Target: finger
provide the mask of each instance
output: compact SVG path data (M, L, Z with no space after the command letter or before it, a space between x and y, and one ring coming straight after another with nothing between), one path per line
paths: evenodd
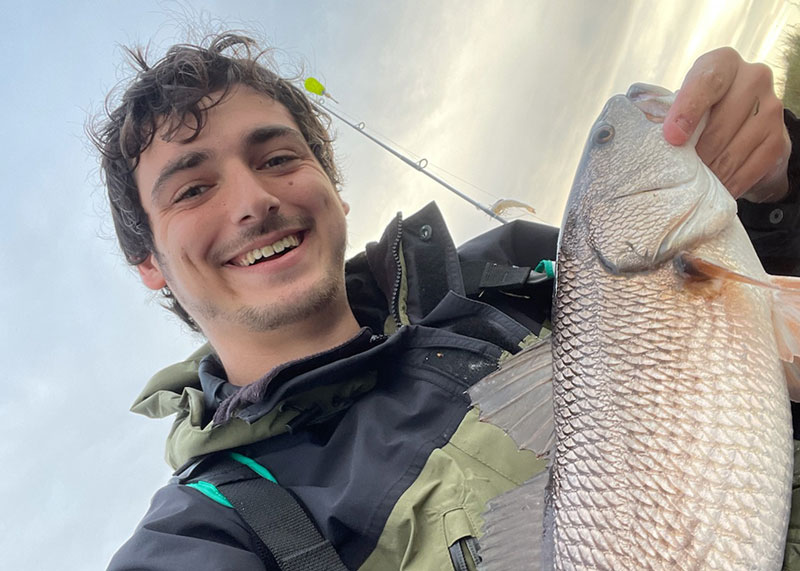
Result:
M741 188L741 184L754 184L759 177L755 177L755 172L761 163L757 159L761 156L755 153L764 143L769 133L757 124L750 123L743 125L730 142L708 166L717 177L736 199L750 187ZM762 166L761 177L766 169ZM739 177L734 176L739 172Z
M757 147L753 151L743 164L730 176L725 184L731 194L736 198L745 195L747 199L756 202L763 202L780 200L788 191L787 165L791 149L788 134L784 131L783 135L772 133Z
M698 58L688 73L664 122L663 130L666 140L673 145L683 145L691 138L704 114L726 94L734 80L739 66L742 60L738 53L731 48L720 48Z
M749 64L741 68L734 83L721 101L712 108L707 124L696 146L697 153L706 164L711 164L728 146L742 127L750 127L756 124L769 128L774 118L766 109L773 109L779 102L773 91L771 70L768 66L761 64ZM782 126L782 117L779 117L776 125Z
M719 143L726 145L717 152L711 161L707 155L700 157L723 183L727 183L756 149L764 143L777 124L779 133L784 127L781 121L782 113L782 107L777 99L771 100L767 97L767 103L753 107L744 118L734 123L736 127L736 132L729 136L724 136L730 140ZM763 176L772 165L764 165ZM719 141L721 137L714 137Z

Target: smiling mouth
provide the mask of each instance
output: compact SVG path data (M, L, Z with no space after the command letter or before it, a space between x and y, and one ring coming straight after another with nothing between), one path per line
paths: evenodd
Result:
M299 233L286 236L273 243L260 248L256 248L231 260L231 264L242 267L247 267L267 261L281 256L295 248L302 243L302 234Z

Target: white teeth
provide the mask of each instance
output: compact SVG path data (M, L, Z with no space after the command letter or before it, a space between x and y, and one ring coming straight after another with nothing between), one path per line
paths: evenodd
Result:
M243 256L238 265L245 267L252 265L255 261L263 258L267 258L277 253L281 253L288 248L299 246L300 242L296 235L291 235L283 238L270 245L265 246L261 248L252 250Z

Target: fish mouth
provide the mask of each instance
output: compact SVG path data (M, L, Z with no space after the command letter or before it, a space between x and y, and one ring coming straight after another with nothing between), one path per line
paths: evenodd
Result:
M698 164L694 172L686 180L675 183L669 186L658 186L648 187L641 189L636 189L610 198L607 202L613 202L622 199L643 194L662 191L666 192L686 190L695 185L699 178L700 169L700 165Z
M663 87L642 83L634 83L629 88L626 94L627 99L640 110L648 120L654 123L663 123L669 110L675 98L675 94Z

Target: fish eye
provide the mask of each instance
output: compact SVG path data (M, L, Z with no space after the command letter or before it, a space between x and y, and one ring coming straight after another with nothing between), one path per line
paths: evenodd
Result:
M595 131L592 138L594 143L601 145L607 143L613 139L614 135L614 128L609 125L603 125Z

